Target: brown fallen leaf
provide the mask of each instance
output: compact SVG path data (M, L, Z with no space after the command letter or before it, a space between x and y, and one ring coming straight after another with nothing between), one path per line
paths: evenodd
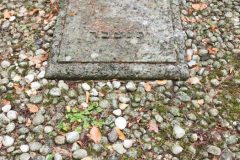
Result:
M152 86L150 82L148 82L144 84L144 87L146 92L150 92L152 90Z
M35 113L39 111L39 110L38 106L37 106L33 104L29 104L31 103L25 105L27 106L30 113Z
M90 135L89 133L88 136L92 141L93 139L94 143L99 143L102 137L101 133L99 129L97 127L93 126L90 131Z
M72 153L69 151L65 149L58 147L54 147L53 150L54 153L58 153L63 155L67 157L72 157Z
M197 4L192 4L192 8L198 11L200 11L206 9L208 6L208 4L204 3L195 3Z
M35 14L39 14L37 13L41 10L34 8L36 9L34 9L28 13L29 16L33 16Z
M167 82L167 80L158 80L157 83L159 85L165 85Z
M158 133L158 126L156 122L152 120L151 120L149 124L149 131L153 131L157 133Z
M198 77L192 77L188 79L187 82L193 85L197 84L201 84L201 83Z
M116 127L115 129L117 133L120 140L125 140L126 138L124 134L120 129Z
M7 19L11 17L11 15L9 11L7 10L5 10L4 13L4 19Z
M208 48L208 50L209 54L213 54L214 55L218 53L219 49L217 48L210 48L212 47Z
M26 125L26 127L30 126L32 122L30 118L27 118Z
M86 92L86 102L88 105L90 98L90 94L87 90Z
M42 64L42 62L46 61L48 58L48 54L42 54L44 55L32 56L28 57L28 58L31 62L35 64L35 68L40 68Z

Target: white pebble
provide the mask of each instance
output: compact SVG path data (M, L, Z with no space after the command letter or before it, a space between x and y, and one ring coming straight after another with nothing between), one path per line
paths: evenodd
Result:
M28 84L29 83L33 82L34 78L34 75L32 74L28 74L30 75L25 76L25 80Z
M113 111L113 114L117 116L120 116L122 113L121 109L117 109Z
M121 128L121 130L126 128L127 124L127 122L125 118L123 117L119 117L115 120L115 124L120 130Z
M6 68L10 66L10 62L5 60L1 62L1 66L2 68Z
M29 146L27 145L21 145L20 148L21 151L24 152L28 152L29 150Z
M14 21L16 18L15 16L11 16L9 19L10 22Z
M173 134L176 139L178 139L182 138L185 134L185 130L179 126L177 125L175 125L173 129Z
M12 110L11 110L7 112L7 116L10 120L14 120L17 119L17 112Z
M82 86L83 90L85 91L89 91L91 88L87 83L83 83Z
M183 150L183 149L180 145L176 144L172 147L172 153L176 155L182 152Z
M40 83L38 82L32 82L31 85L31 89L36 90L40 89L41 87Z
M133 143L133 140L125 139L127 140L124 140L123 144L126 149L127 147L127 149L132 147Z
M11 110L11 106L12 105L8 104L2 107L2 111L6 113L7 112Z
M13 145L14 141L14 138L13 138L9 136L4 136L2 142L2 143L5 147L9 147Z

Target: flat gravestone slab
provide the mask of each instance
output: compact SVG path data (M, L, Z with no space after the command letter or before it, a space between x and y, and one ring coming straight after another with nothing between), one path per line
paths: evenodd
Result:
M167 79L183 79L188 77L188 68L184 60L184 55L185 51L184 44L185 37L181 25L179 6L178 0L120 0L65 0L59 3L62 7L56 26L47 75L50 78L73 79Z

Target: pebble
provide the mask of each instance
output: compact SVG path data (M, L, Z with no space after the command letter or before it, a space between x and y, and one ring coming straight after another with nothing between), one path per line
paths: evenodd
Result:
M73 152L73 158L77 159L81 159L87 157L88 155L87 151L83 149L79 149Z
M122 112L122 110L121 109L117 109L113 111L113 114L117 116L121 116Z
M28 84L29 83L33 82L34 78L34 74L30 74L26 76L25 75L25 80Z
M212 85L215 86L215 87L220 85L220 82L216 79L212 79L211 82Z
M116 117L115 124L118 128L122 130L126 128L127 124L127 122L125 118L123 117L118 117L117 119Z
M110 101L103 99L105 100L101 100L99 103L99 107L103 108L104 109L112 107L111 106L109 102Z
M119 96L119 100L121 103L128 104L130 102L130 98L122 95Z
M13 120L17 119L17 112L13 110L11 110L7 112L7 115L8 119Z
M15 123L9 123L6 127L6 131L7 133L11 133L15 128Z
M44 117L41 113L38 113L33 117L32 124L36 126L41 124L44 123L45 118Z
M155 114L155 118L157 122L162 123L163 121L163 119L161 115L157 114L156 116Z
M43 145L39 142L30 142L29 145L30 150L33 151L39 151L42 146Z
M10 25L10 21L6 20L8 21L4 21L1 27L3 30L8 29Z
M66 139L65 136L64 136L58 135L60 136L56 136L54 140L56 144L63 145L61 144L65 144Z
M62 154L56 153L54 156L54 160L62 160L63 159L61 155Z
M220 113L219 112L216 108L211 108L209 111L210 115L215 117L216 116Z
M31 157L29 153L23 153L19 156L19 160L30 160Z
M185 134L185 130L179 126L177 125L175 125L173 129L173 134L176 139L178 139L182 138Z
M113 81L112 83L114 88L117 89L119 89L121 85L121 82L117 81Z
M113 144L112 146L115 151L120 154L123 154L127 152L128 151L124 148L122 143L115 143L117 144Z
M182 152L183 150L183 149L180 145L176 144L174 145L173 145L171 150L173 154L177 155L178 154Z
M72 132L70 132L66 134L66 141L69 143L73 143L77 141L80 137L78 132L74 131Z
M208 145L207 148L207 152L212 154L218 156L221 154L221 149L219 147L211 145Z
M114 142L118 139L118 135L114 127L111 132L108 133L108 140L113 143Z
M1 63L1 67L5 69L6 68L7 68L11 65L9 61L5 60L4 59Z
M21 151L24 152L28 152L29 150L29 146L27 145L21 145L20 148Z
M53 88L52 88L49 93L51 96L56 97L61 96L61 92L60 88L55 88L57 87Z
M2 142L3 146L8 147L12 146L14 142L14 138L9 136L3 136Z
M35 55L42 55L46 53L43 49L38 49L37 51L36 49Z
M49 133L53 131L53 127L51 126L45 126L44 128L44 132L47 133Z
M2 107L2 111L6 113L11 110L11 106L12 105L9 104L5 105Z
M84 91L89 91L91 89L90 85L86 84L88 83L84 83L83 82L82 87Z
M225 149L224 149L220 156L219 160L233 160L233 153L227 148Z
M41 88L41 84L38 82L32 82L31 85L31 89L34 90L39 90Z
M123 145L126 149L131 148L133 144L133 140L126 139L125 141L124 139Z
M131 81L126 84L126 88L128 91L132 91L132 92L136 90L137 88L136 89L136 84L132 81Z

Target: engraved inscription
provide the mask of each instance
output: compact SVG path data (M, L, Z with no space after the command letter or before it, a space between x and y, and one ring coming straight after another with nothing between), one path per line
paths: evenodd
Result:
M128 38L137 38L141 39L144 38L144 33L142 32L105 32L103 31L99 32L91 31L88 33L90 33L96 38L111 39L111 38L113 39Z

